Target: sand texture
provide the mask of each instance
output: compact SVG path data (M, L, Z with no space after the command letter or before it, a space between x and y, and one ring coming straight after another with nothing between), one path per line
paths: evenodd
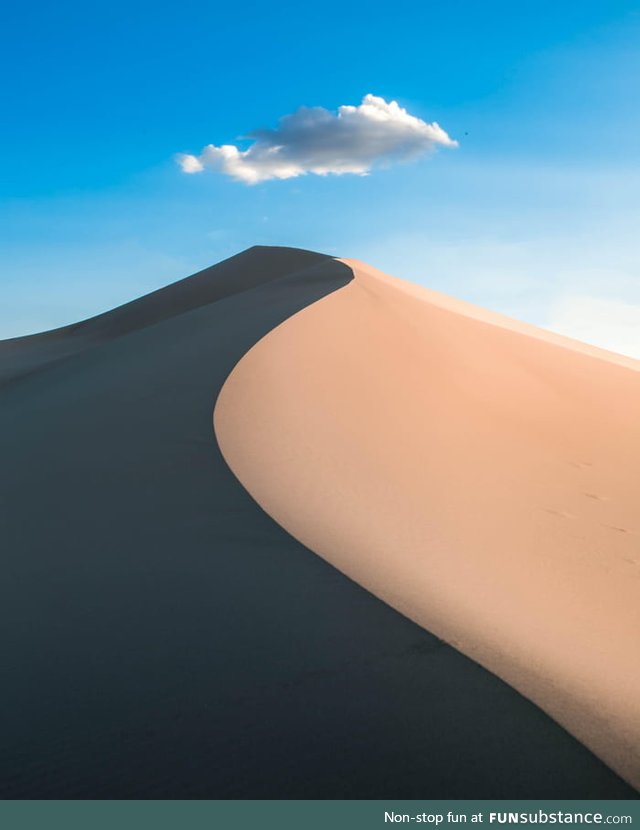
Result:
M269 333L240 361L223 388L215 408L215 431L225 458L242 483L269 515L300 541L365 588L490 671L534 701L637 789L640 781L640 363L559 337L389 277L358 262L346 261L355 271L355 281L297 314Z

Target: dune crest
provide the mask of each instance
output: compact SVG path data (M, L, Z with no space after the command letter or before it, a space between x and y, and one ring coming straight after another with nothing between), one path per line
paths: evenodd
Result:
M584 345L405 283L352 260L342 260L354 270L353 282L307 307L271 331L240 360L221 390L214 413L214 427L222 453L239 480L270 516L304 544L386 602L498 675L540 706L636 788L640 788L640 520L637 480L640 458L640 362Z

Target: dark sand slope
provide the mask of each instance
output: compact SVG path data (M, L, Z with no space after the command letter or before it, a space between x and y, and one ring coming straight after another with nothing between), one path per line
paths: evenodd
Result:
M0 796L6 797L633 797L633 792L595 757L517 692L378 600L294 540L256 505L224 463L211 432L211 415L218 392L234 365L258 339L302 308L351 281L351 270L333 259L289 249L253 249L187 281L81 325L2 345L5 377L14 379L0 393L2 568L0 603L1 686Z
M81 322L31 336L0 341L0 385L91 347L179 315L212 302L216 302L243 290L247 290L328 258L313 252L297 250L295 256L274 255L274 249L256 246L239 255L113 310ZM237 278L241 268L242 279Z

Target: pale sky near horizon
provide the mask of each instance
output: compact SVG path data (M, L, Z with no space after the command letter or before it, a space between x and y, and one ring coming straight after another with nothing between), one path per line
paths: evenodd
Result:
M570 2L396 2L391 14L375 16L369 3L328 1L303 13L298 3L247 4L241 10L184 2L178 7L134 0L92 9L78 2L36 3L28 8L9 7L0 40L5 88L0 145L5 160L0 186L0 337L12 337L73 322L125 302L255 244L284 244L362 259L383 270L498 311L640 358L640 94L640 6L621 0ZM250 146L240 138L255 130L277 129L279 119L306 105L335 113L341 105L358 106L368 93L398 104L429 125L435 122L458 144L371 171L370 175L307 175L248 184L210 168L188 176L175 161L178 153L198 155L206 144ZM367 141L367 124L350 134L356 156Z

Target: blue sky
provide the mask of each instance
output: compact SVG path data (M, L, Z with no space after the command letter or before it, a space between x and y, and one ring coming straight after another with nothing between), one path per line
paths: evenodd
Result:
M5 81L0 147L4 161L0 193L0 338L19 335L81 319L187 275L253 244L288 244L366 260L384 270L511 315L640 357L640 94L640 5L619 0L571 2L395 2L391 8L356 2L246 4L241 7L185 2L179 5L119 0L104 6L64 2L8 7L0 36L0 60ZM276 126L278 119L302 106L358 105L366 92L395 100L421 120L438 122L460 146L363 176L307 176L249 186L208 170L193 176L181 173L175 153L198 153L206 143L234 143L253 129Z

